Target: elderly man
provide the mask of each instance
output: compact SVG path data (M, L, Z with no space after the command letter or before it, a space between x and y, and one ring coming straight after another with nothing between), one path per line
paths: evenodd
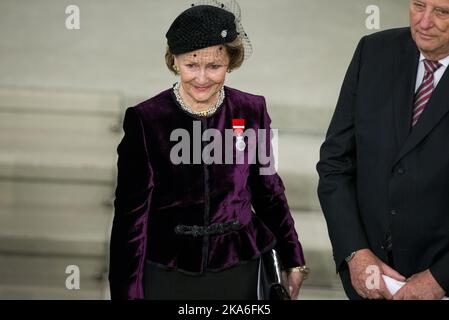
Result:
M359 43L343 83L339 99L321 151L317 169L320 177L318 193L327 223L337 269L349 299L441 299L449 290L449 70L449 0L410 1L410 28L388 30L363 37ZM387 289L382 276L373 281L376 271L406 283L393 297Z

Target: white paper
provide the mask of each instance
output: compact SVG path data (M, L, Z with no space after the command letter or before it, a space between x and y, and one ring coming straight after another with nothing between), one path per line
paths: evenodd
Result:
M394 279L386 275L382 275L382 276L387 288L392 295L393 295L406 283ZM449 297L443 297L442 300L449 300Z

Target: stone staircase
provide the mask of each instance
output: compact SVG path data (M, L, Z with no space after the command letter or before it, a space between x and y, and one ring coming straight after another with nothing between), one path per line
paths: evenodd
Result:
M309 133L285 132L281 130L279 141L279 163L278 170L286 188L286 195L295 220L295 225L303 247L307 264L312 270L311 276L305 283L298 299L346 299L339 278L335 272L335 268L330 241L328 236L326 223L320 207L317 195L318 175L315 170L315 166L319 158L319 149L325 136ZM275 118L277 114L273 113L271 117Z
M120 96L113 93L78 92L9 88L0 88L0 299L100 299L105 296L106 286L107 255L111 218L116 159L115 150L120 134ZM68 276L65 272L68 265L77 265L80 272L80 290L67 290L65 283Z

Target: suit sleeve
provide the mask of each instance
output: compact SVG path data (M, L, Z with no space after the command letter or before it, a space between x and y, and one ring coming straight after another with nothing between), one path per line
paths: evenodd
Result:
M430 270L432 274L441 287L445 290L447 296L449 293L449 252L445 252L447 253L441 257L433 266L431 266Z
M257 215L274 234L276 238L276 249L285 268L304 265L305 261L302 248L297 235L285 194L285 189L281 179L274 169L274 158L271 149L270 128L271 120L266 109L265 101L263 98L262 102L263 108L260 128L265 129L265 133L259 137L259 142L258 151L265 155L270 155L270 160L266 163L261 163L258 156L257 165L252 165L249 180L249 184L252 195L252 205ZM263 144L265 150L261 149Z
M124 136L117 149L118 157L117 165L118 169L117 184L114 205L115 210L111 234L109 279L112 299L138 299L143 298L142 270L146 246L146 229L153 184L153 173L150 165L145 141L144 128L135 108L127 108L123 122Z
M343 264L344 258L348 256L354 251L364 248L368 248L365 232L358 211L356 188L356 153L355 124L354 117L359 75L362 62L362 55L365 38L361 38L346 74L337 104L324 142L320 150L320 159L317 165L317 170L319 175L318 194L321 206L327 223L329 235L333 248L333 252L338 272Z

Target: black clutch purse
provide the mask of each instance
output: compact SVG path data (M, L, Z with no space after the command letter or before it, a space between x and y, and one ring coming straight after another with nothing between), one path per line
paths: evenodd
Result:
M291 300L291 298L288 290L288 286L287 282L283 276L282 271L282 267L281 262L276 251L273 249L268 252L262 255L259 262L258 279L258 285L257 290L258 300Z

